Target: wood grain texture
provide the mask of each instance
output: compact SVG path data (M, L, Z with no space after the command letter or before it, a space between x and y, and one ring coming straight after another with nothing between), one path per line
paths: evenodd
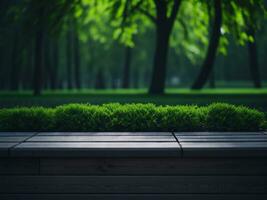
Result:
M13 194L5 195L0 195L0 199L3 200L253 200L267 200L267 195L236 195L230 194L232 195L218 194L214 195L204 194L163 194L165 195L157 194L144 194L140 195L136 194L111 194L107 195L95 194L89 195L91 194L82 194L84 195L76 194L27 194L11 195Z
M34 159L30 158L26 159L24 158L1 158L0 161L0 175L35 175L39 174L39 159Z
M183 152L183 157L267 157L267 142L180 142Z
M267 137L263 137L261 136L259 137L180 137L178 138L179 142L267 142Z
M172 136L172 133L170 132L41 132L37 134L40 136L90 136L88 135L93 136Z
M29 157L71 157L75 156L80 157L140 157L159 157L163 156L170 157L180 157L181 153L180 146L175 142L129 142L125 143L119 142L71 142L26 142L17 146L10 151L11 156L18 157L16 156Z
M27 140L27 142L176 142L176 139L172 136L123 136L103 136L99 135L101 136L34 136ZM1 142L1 137L0 140Z
M183 135L179 136L178 134L177 138L180 139L259 139L257 138L262 139L266 139L267 137L267 135L262 134L252 135L238 135L232 134L234 135L197 135L191 136Z
M263 132L175 132L174 134L177 136L216 136L214 135L219 136L226 136L233 135L237 136L244 135L263 135Z
M3 194L150 194L148 193L157 194L267 194L267 176L0 176L0 193Z
M6 142L10 142L8 143L13 142L22 142L26 140L26 139L30 137L27 136L4 136L0 137L0 143Z
M0 137L6 137L4 136L12 137L14 136L15 137L29 136L28 137L35 135L33 134L36 134L36 132L0 132Z
M157 158L90 158L92 159L84 158L46 158L40 159L40 171L41 175L197 175L241 175L245 176L254 175L267 175L267 159L251 159L241 158L237 159L225 158L187 158L180 159L159 157Z
M7 142L3 143L0 143L0 157L8 157L9 155L9 149L14 146L18 144L19 143L14 143Z

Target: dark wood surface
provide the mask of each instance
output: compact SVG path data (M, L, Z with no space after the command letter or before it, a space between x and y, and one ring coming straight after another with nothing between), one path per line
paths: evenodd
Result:
M236 135L234 136L243 135L261 135L265 133L261 132L175 132L174 134L177 136L223 136Z
M256 142L267 142L267 135L261 134L263 135L243 135L239 134L241 135L212 135L207 136L203 135L189 136L176 136L180 143L181 142Z
M0 157L8 157L9 155L9 149L10 149L19 143L6 142L2 142L4 143L0 143Z
M43 133L38 133L39 136L172 136L172 133L170 132L41 132Z
M39 173L40 163L39 159L27 158L1 158L0 161L0 175L38 175Z
M157 194L267 194L267 176L0 176L0 194L62 194L66 193L75 194Z
M267 157L267 142L180 142L183 152L183 157Z
M156 157L160 156L171 157L181 157L181 152L178 143L174 142L26 142L18 145L10 150L10 155L14 157L130 157Z
M104 136L100 135L98 136L36 136L29 139L28 142L176 142L176 139L172 136L127 136L129 135L121 136ZM1 137L0 140L1 142Z
M120 156L125 157L129 156L134 157L156 157L164 156L189 157L267 157L267 135L261 132L237 132L233 133L223 132L182 132L178 133L164 132L92 132L65 132L37 133L15 132L14 133L2 132L0 135L0 156L4 157L8 156L13 157L71 157L75 156L82 157L86 156L91 157L116 157Z
M245 194L247 195L237 194L238 195L232 194L229 195L225 194L169 194L114 194L27 194L11 195L13 194L5 195L0 195L0 199L3 200L253 200L267 200L267 195L251 195Z
M88 200L116 200L120 199L135 200L177 200L224 200L249 199L260 200L267 199L267 135L263 133L168 133L99 133L65 133L56 132L52 133L0 133L0 200Z
M19 136L28 136L29 137L34 135L38 132L0 132L0 137L7 137L5 136L9 137L16 136L14 137Z
M182 158L184 159L157 157L159 158L90 158L92 159L84 158L44 158L40 159L40 174L43 175L169 175L222 175L238 175L242 176L255 175L267 175L267 159L257 158L258 159L246 158Z
M0 143L9 142L22 142L29 138L28 136L9 136L11 137L7 136L4 136L0 137Z

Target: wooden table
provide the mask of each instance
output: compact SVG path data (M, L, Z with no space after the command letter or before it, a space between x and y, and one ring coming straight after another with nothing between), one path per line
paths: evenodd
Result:
M240 199L267 200L267 133L237 133L187 132L173 133L169 132L137 133L132 132L122 133L94 133L54 132L52 133L0 133L0 200L7 200L38 200L67 200L71 199L78 200L111 200L130 199L147 200L151 199L174 200L178 199L183 200L215 200L233 200Z

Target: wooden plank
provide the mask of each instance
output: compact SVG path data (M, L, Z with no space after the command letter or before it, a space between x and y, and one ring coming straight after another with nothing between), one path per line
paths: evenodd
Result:
M82 158L44 158L40 159L40 171L41 175L246 175L244 176L253 175L267 175L267 159L239 158L186 158L182 159L172 158L162 158L157 158Z
M262 134L263 135L223 135L225 136L219 135L211 135L205 136L207 135L186 136L176 136L176 137L179 141L180 142L267 142L267 136Z
M247 200L267 200L267 195L251 195L245 194L247 195L237 194L239 195L231 194L230 195L224 194L218 194L214 195L210 194L157 194L102 194L25 194L11 195L13 194L1 195L0 193L0 199L3 200L240 200L238 199Z
M176 139L172 136L35 136L26 141L31 142L176 142Z
M267 142L180 142L180 144L182 148L183 153L183 157L252 157L267 157Z
M172 136L172 133L170 132L42 132L37 134L39 135L37 136Z
M28 138L30 137L26 136L10 136L12 137L7 136L4 136L0 137L0 143L7 142L20 142L24 141Z
M34 159L30 158L24 159L26 158L1 158L0 161L0 175L20 175L18 174L27 175L37 175L39 172L39 159Z
M19 143L9 143L5 142L7 143L0 143L0 157L5 157L9 156L9 149L14 146L18 144Z
M267 194L267 176L0 176L0 193L3 194L53 194L110 194L147 194L151 193L154 194Z
M262 135L204 135L188 136L183 135L181 136L177 136L178 139L258 139L258 138L262 139L266 139L267 137L267 135L266 135L260 134Z
M263 133L261 132L175 132L175 134L177 137L182 136L226 136L233 135L237 136L246 135L263 135Z
M0 137L4 137L8 136L9 137L14 137L12 136L17 137L29 136L28 137L35 135L33 134L37 134L34 132L0 132Z
M119 142L63 142L25 142L17 146L10 151L11 156L19 156L48 157L72 157L70 156L87 157L125 157L129 156L138 157L156 157L164 156L171 157L180 157L181 155L180 146L175 142L123 142L125 143Z
M179 142L267 142L267 138L180 138L182 139L178 138Z

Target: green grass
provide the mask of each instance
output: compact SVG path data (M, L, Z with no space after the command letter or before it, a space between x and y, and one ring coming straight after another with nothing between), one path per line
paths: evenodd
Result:
M42 96L34 97L30 91L16 93L10 92L0 92L0 107L29 106L44 106L53 107L59 105L70 103L81 103L100 104L112 102L127 103L153 103L159 105L176 105L180 104L185 105L191 104L200 105L206 105L215 102L223 102L238 105L243 105L262 110L267 112L267 89L258 89L244 88L240 89L229 88L225 89L206 89L199 91L192 91L188 89L167 89L165 95L148 95L145 89L135 89L125 90L121 89L115 90L90 90L70 91L66 90L60 91L45 91Z
M267 96L267 88L258 89L250 88L227 88L211 89L195 90L187 89L183 88L183 89L168 88L165 92L167 94L201 94L205 95L212 94L223 94L227 95L232 94L266 94ZM147 89L106 89L102 90L86 89L83 89L79 90L55 90L53 91L49 90L45 90L42 94L46 96L49 95L80 95L89 94L93 95L114 94L147 94ZM0 91L0 96L6 96L21 95L32 95L32 91L24 91L16 92L6 91L2 91L1 93Z
M244 131L258 131L265 130L266 123L264 113L256 110L241 106L236 106L228 104L216 103L204 107L194 106L156 106L152 104L116 104L93 105L83 104L72 104L60 106L54 108L32 107L0 109L0 131L86 131L90 132L103 131L129 131L133 132L140 131L146 132L155 131L229 131L235 132Z

